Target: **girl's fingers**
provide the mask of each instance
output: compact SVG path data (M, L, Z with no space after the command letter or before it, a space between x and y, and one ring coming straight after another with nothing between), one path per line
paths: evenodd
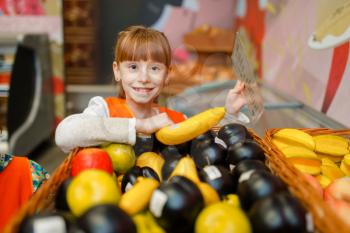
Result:
M238 93L242 91L243 90L245 85L244 84L244 83L239 80L237 80L235 87L232 89L234 93Z
M159 125L159 129L160 128L173 124L173 123L167 114L168 113L163 113L156 115L156 119L155 119L157 124Z

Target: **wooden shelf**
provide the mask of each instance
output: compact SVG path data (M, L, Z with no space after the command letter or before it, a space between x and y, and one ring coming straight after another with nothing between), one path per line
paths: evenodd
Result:
M98 62L96 37L97 25L96 9L98 1L94 0L63 0L64 34L65 60L66 84L94 84L97 76Z

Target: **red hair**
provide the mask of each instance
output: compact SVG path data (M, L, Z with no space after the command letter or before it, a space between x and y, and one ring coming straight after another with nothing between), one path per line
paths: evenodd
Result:
M138 61L143 60L145 61L150 60L162 63L169 69L171 62L171 49L168 41L166 37L163 33L150 28L148 28L141 26L131 26L122 31L118 35L118 39L115 48L115 60L118 64L124 61Z

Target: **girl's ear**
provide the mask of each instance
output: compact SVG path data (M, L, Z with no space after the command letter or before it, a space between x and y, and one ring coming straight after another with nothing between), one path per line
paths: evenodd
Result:
M119 82L121 78L120 75L120 71L118 65L119 64L115 61L114 60L112 67L113 65L113 69L114 77L116 82Z

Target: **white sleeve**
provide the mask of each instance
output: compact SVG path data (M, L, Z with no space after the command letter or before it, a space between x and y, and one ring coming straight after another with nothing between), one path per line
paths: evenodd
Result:
M98 96L94 96L96 97L91 98L89 102L88 107L83 110L83 114L88 115L96 116L109 117L109 112L107 104L103 97Z
M66 153L77 147L95 146L107 142L113 142L131 144L131 145L135 144L136 138L136 131L135 127L136 121L135 117L131 119L125 118L110 118L108 108L105 100L101 97L95 97L90 100L88 107L82 112L84 113L70 115L63 120L58 126L55 133L55 140L57 145Z

